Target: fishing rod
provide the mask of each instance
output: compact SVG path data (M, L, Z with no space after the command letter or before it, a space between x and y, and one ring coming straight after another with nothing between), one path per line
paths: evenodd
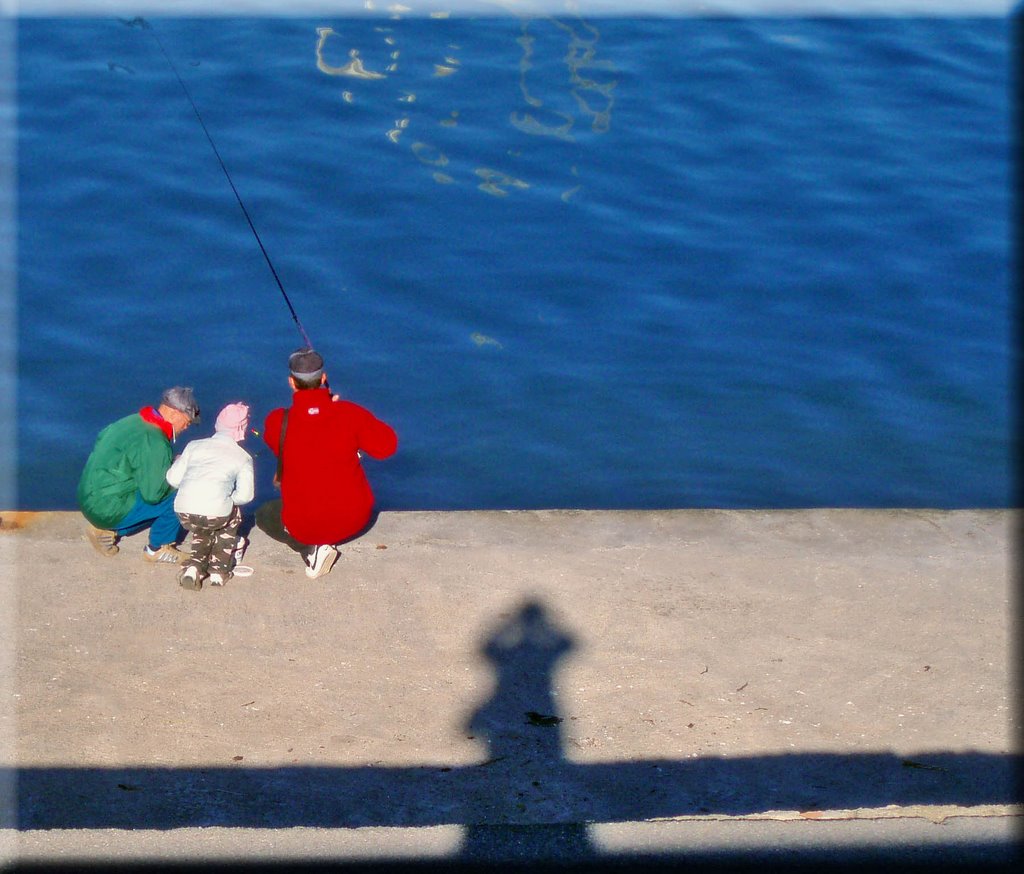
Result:
M150 31L188 100L201 126L255 238L290 312L291 316L307 347L312 350L313 346L280 279L267 250L234 183L197 106L170 55L166 50L155 29L143 17L138 17L127 23Z

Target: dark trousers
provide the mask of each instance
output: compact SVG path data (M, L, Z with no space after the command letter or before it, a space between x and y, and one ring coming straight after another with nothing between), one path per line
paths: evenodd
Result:
M304 556L308 555L315 547L297 541L286 529L282 520L282 499L273 499L262 504L255 512L255 520L257 527L273 539L284 544Z
M221 517L210 517L194 514L177 513L178 518L183 526L191 533L191 556L183 563L183 567L194 566L199 573L199 579L210 573L219 573L225 576L230 572L233 566L233 553L237 545L238 531L243 517L240 510L236 505L229 515Z

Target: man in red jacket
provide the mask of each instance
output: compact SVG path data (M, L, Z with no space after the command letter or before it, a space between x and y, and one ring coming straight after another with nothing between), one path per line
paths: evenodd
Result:
M374 498L359 459L362 451L380 460L393 455L398 447L395 430L355 403L342 400L329 389L322 357L312 349L301 349L289 357L289 384L294 392L290 409L277 408L266 416L263 439L278 458L278 472L275 479L281 490L281 499L267 502L256 511L256 524L271 537L285 543L304 556L307 577L316 578L328 573L338 556L337 544L362 532L371 520Z

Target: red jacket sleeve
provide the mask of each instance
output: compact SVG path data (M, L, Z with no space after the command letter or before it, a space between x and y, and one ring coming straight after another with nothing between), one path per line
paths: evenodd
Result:
M377 459L386 459L395 453L397 449L397 436L395 432L389 425L373 416L369 411L363 409L357 437L360 449Z
M264 441L276 456L278 454L280 439L280 430L284 413L284 408L277 408L269 413L265 419L263 437Z

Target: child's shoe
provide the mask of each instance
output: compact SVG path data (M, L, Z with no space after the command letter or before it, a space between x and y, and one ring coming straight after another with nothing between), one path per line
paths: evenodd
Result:
M238 535L236 546L232 554L232 558L233 564L240 564L243 558L249 542L247 538L243 535Z
M202 586L202 581L199 577L198 569L194 566L190 565L181 569L178 575L178 581L180 586L186 589L193 590L201 590Z

